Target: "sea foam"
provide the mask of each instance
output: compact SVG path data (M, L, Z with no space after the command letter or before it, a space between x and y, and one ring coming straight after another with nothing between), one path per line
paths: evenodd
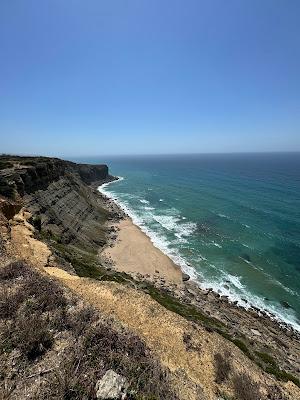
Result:
M138 225L141 229L150 239L154 245L168 256L197 282L202 289L212 288L214 292L227 296L229 301L235 302L247 310L253 306L267 313L271 318L276 319L279 323L283 322L290 325L295 329L300 331L300 327L293 309L285 310L284 314L278 303L269 302L269 304L264 303L264 299L250 292L242 282L241 277L235 276L219 270L212 264L211 267L217 269L219 278L213 280L201 275L201 272L195 270L191 264L185 260L176 248L171 247L170 241L163 235L149 227L149 222L154 221L167 231L173 233L177 238L182 239L190 235L196 230L197 226L195 223L178 223L183 218L178 215L167 215L151 214L150 206L143 208L146 213L142 215L133 210L128 201L121 199L119 195L115 192L107 189L110 184L119 182L125 178L118 176L119 180L106 183L99 187L99 191L109 198L113 199L124 211L132 220L134 224ZM222 218L231 218L224 214L218 214ZM206 258L200 257L199 262L205 262ZM219 243L213 242L214 246L220 247ZM139 200L143 204L150 204L143 201ZM128 195L128 199L133 197ZM162 198L158 201L164 201Z
M161 250L164 254L168 255L173 262L181 267L183 271L190 275L192 279L197 279L197 274L194 268L189 265L186 261L179 253L176 249L170 247L169 242L164 237L147 226L143 217L137 215L126 201L120 199L116 193L112 191L106 189L109 184L115 183L125 178L119 177L118 176L118 180L106 183L99 187L98 190L107 197L115 201L116 204L132 219L133 223L140 227L140 228L150 239L154 246Z

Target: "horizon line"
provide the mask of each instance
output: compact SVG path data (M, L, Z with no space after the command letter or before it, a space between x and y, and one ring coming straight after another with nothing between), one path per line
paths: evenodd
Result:
M243 151L221 152L202 152L164 153L117 153L119 154L113 153L95 154L73 155L58 154L54 155L48 155L36 153L1 153L0 156L8 156L31 157L38 157L61 158L74 158L97 157L138 157L169 156L175 156L212 155L224 155L263 154L296 154L300 153L300 150L293 150L275 151L269 150L271 151Z

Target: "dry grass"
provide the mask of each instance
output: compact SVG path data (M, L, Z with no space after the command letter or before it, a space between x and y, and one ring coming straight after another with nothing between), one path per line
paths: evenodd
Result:
M12 343L15 348L19 350L21 354L25 355L29 360L33 360L42 355L49 349L52 347L54 340L53 334L49 328L49 323L44 317L44 316L37 313L32 313L27 309L20 311L17 316L12 337Z
M0 268L0 280L1 282L9 280L12 280L17 278L20 279L32 274L33 272L25 263L21 261L17 261L6 265L5 266Z
M195 341L192 334L184 332L183 337L183 341L185 345L187 351L193 351L199 353L201 353L201 345Z
M268 390L267 399L274 400L287 400L286 396L283 394L281 389L277 386L274 385L268 388Z
M234 390L236 398L240 400L261 400L260 389L259 385L256 382L252 381L249 375L244 373L244 374L235 375L233 379Z
M127 330L116 327L114 322L105 320L90 306L86 307L71 295L63 290L56 281L33 270L21 261L0 268L0 322L1 326L0 345L0 393L6 393L4 398L19 399L25 384L30 399L63 399L86 400L95 398L95 384L109 368L126 377L130 385L131 399L156 399L173 400L178 399L170 387L168 372L154 359L149 350L139 338ZM37 368L45 368L44 359L50 371L44 377L38 376L40 383L37 390L34 379L26 380ZM62 334L69 338L66 348L58 353L54 346ZM14 373L11 368L12 359L14 364Z
M227 352L223 355L219 353L216 353L214 357L215 363L216 372L216 376L215 380L217 384L220 384L227 380L230 372L231 370L230 358L230 354Z

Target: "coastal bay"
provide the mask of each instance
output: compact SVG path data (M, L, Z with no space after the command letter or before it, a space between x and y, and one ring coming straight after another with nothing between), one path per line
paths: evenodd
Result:
M1 232L0 275L1 294L5 296L7 286L19 291L25 282L31 289L26 296L10 299L20 311L12 317L18 321L34 289L34 296L42 296L46 289L55 316L62 322L55 326L55 342L48 343L49 349L32 366L40 366L51 354L49 376L54 377L56 359L63 363L69 361L57 349L57 339L64 337L66 349L74 348L74 341L80 346L79 333L90 329L89 314L103 322L114 321L118 330L109 329L105 335L114 348L122 331L127 330L135 345L141 341L147 346L147 362L152 362L171 379L171 384L164 382L162 387L153 387L153 379L147 393L158 390L160 398L188 400L216 400L222 394L239 396L245 381L265 400L284 393L288 400L299 399L299 362L300 342L299 334L290 325L282 323L264 311L249 304L243 307L211 288L203 290L193 276L189 281L171 258L156 246L152 239L129 217L116 200L96 190L118 181L108 173L107 165L97 166L71 163L56 159L9 157L2 157L4 166L0 174L1 182L0 214ZM78 325L73 326L73 340L68 335L68 325L74 309L74 301L78 310ZM59 285L55 293L65 293L66 298L53 303L51 284ZM97 370L97 376L89 375L84 391L96 384L96 376L101 378L103 372ZM227 361L225 367L231 371L224 383L219 376L225 357ZM29 360L26 373L34 378L29 390L34 391L35 373ZM125 351L126 357L139 368L140 359L133 360L133 350ZM20 375L9 378L20 382L14 398L18 398L23 386ZM4 348L4 366L11 362L12 354ZM146 391L137 382L131 383L142 393ZM81 314L82 301L88 309ZM52 327L47 325L47 334L52 335ZM47 287L39 292L40 281ZM130 372L126 368L123 373L131 379ZM108 351L108 356L107 369L112 364ZM167 390L169 398L160 394ZM61 315L60 304L66 307ZM104 336L101 330L97 343ZM103 352L97 352L97 357L101 359ZM26 337L26 341L32 337L30 332ZM79 370L76 380L82 376ZM43 382L47 386L47 374ZM7 319L5 306L3 316ZM14 333L19 327L15 324Z
M300 330L299 273L298 262L300 253L299 232L300 221L299 211L300 189L297 171L300 167L299 155L277 154L250 154L245 156L237 155L205 155L183 156L116 157L108 160L113 173L124 178L101 188L101 192L107 195L121 207L151 240L154 245L167 255L200 285L204 289L212 288L215 292L246 308L250 306L267 311L281 321L291 325L296 329Z
M151 293L151 284L165 295L171 297L166 300L163 296L158 299L163 305L184 315L186 313L185 307L194 307L186 312L188 313L199 312L195 322L199 317L207 323L207 330L214 329L243 350L248 357L260 364L266 348L268 349L268 354L276 354L276 360L287 370L299 370L300 362L298 355L300 351L300 335L292 326L281 321L266 310L260 309L248 303L245 299L242 305L219 293L212 288L202 289L198 282L194 279L183 281L181 268L162 252L131 218L126 213L127 209L122 208L120 204L102 190L100 185L99 190L107 207L114 216L113 222L108 222L109 231L111 232L108 244L100 254L104 259L109 270L127 273L135 279L147 293ZM290 356L286 357L286 348L289 348ZM105 188L111 183L104 183ZM178 302L174 306L173 299Z

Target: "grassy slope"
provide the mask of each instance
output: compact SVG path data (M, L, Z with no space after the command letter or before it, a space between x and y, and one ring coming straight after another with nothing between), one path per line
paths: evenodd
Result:
M108 369L112 369L126 377L130 385L131 399L176 399L176 395L171 391L168 379L168 371L163 369L140 339L128 331L117 327L111 322L101 317L97 311L90 306L84 306L79 299L69 293L52 279L43 275L29 267L24 262L16 262L0 268L0 323L2 328L0 338L0 391L5 398L18 399L26 386L30 398L49 399L95 399L95 385ZM35 382L40 377L42 382L37 389ZM13 361L14 368L9 367ZM58 353L57 348L63 349Z

